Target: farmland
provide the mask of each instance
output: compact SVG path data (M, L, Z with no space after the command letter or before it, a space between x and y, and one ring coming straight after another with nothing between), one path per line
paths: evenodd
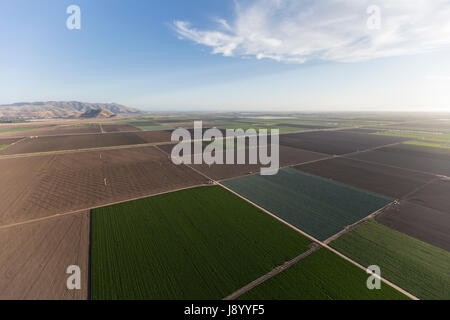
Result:
M215 186L191 189L97 209L92 212L91 291L92 299L219 299L224 297L288 260L308 249L309 240L220 187Z
M296 264L284 272L272 278L255 288L240 297L240 299L247 300L354 300L408 299L404 295L384 283L381 290L369 290L366 285L367 276L365 272L337 255L326 249L322 248Z
M308 174L295 169L282 169L276 176L263 176L253 175L231 180L227 180L222 183L234 191L275 214L282 219L308 233L320 240L325 240L339 232L347 226L352 224L390 203L393 199L388 197L369 192L326 179Z
M323 131L315 132L288 134L280 136L280 144L284 146L288 146L331 155L341 155L391 144L398 143L409 139L401 137L382 136L370 134L334 131L327 132Z
M407 197L407 200L414 203L437 210L445 213L450 214L450 180L444 180L440 179L430 184L428 184L416 192L413 193Z
M160 151L152 147L86 152L7 159L0 159L0 171L5 172L0 177L0 183L10 187L0 189L0 225L20 222L75 210L83 209L120 201L207 183L207 180L195 172L183 166L176 166Z
M399 231L433 245L449 251L450 253L450 214L429 208L407 201L401 201L400 204L397 204L388 208L376 217L376 221L381 223L391 228Z
M57 121L0 125L0 129L27 127L0 134L0 183L0 242L5 245L0 253L0 298L13 299L270 299L304 300L401 299L406 297L388 284L382 283L382 290L369 291L366 286L367 274L351 262L328 250L324 244L330 245L350 259L365 266L378 264L383 276L402 289L422 299L449 299L450 233L450 180L442 175L449 173L450 152L445 143L376 134L388 130L389 121L346 115L287 117L189 114L121 119ZM244 149L246 164L205 164L175 165L169 156L176 143L171 142L172 129L181 125L193 135L193 120L203 120L203 130L216 126L223 132L224 128L281 128L279 152L280 170L276 176L260 176L260 169L269 165L248 164L250 152L259 150L248 145L248 138ZM82 268L82 291L67 291L65 268L73 263ZM211 142L202 141L202 151ZM233 149L235 163L237 159L235 144ZM91 274L83 273L90 265Z
M340 158L337 158L298 166L297 169L326 178L334 180L371 191L395 198L400 198L405 195L435 178L434 176L420 173L408 170L404 170L381 165L367 163L350 159Z
M70 150L85 149L116 146L145 144L146 141L133 133L110 133L108 134L70 135L29 138L23 140L17 143L0 154L10 155L15 154L37 153L57 151Z
M87 299L88 281L89 221L89 212L81 212L74 215L60 217L44 221L17 226L6 229L0 229L0 243L2 243L2 250L0 250L0 299L83 299ZM81 290L69 291L66 286L67 275L65 271L69 265L78 265L81 270Z
M332 242L331 246L364 266L377 265L381 268L383 277L422 299L450 299L450 258L450 252L433 246L382 225L374 221L370 221L363 224L353 231L344 235L336 241Z
M351 158L388 165L408 169L419 171L427 173L446 175L450 175L450 167L448 164L450 160L450 150L445 149L413 145L409 145L401 144L359 154L350 156Z
M385 131L383 132L379 132L376 134L381 135L391 136L404 137L409 138L417 140L423 140L432 142L445 143L450 143L450 134L436 133L425 133L415 132L393 131Z

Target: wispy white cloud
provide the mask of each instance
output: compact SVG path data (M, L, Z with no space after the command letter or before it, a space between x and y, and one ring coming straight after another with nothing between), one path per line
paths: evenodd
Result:
M228 56L265 58L281 61L300 63L316 59L331 61L350 62L382 57L421 53L450 45L450 0L375 0L371 1L357 0L257 0L241 2L235 1L235 20L216 19L217 26L210 29L199 29L186 21L174 21L173 26L180 37L211 48L213 53ZM371 29L367 27L367 22L372 13L367 13L367 8L373 4L380 8L381 25L379 29Z

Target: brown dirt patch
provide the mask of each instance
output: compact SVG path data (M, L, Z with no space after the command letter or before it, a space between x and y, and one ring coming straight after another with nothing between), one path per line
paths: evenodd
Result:
M89 212L80 213L4 229L0 229L0 243L2 243L2 250L0 250L0 299L74 299L78 300L87 298L89 246ZM81 270L81 290L68 290L66 286L68 275L65 271L69 265L78 265Z
M126 149L75 153L0 160L0 184L9 188L0 188L0 226L48 216L61 213L99 206L106 204L207 183L206 179L185 166L175 166L167 156L153 147L142 147Z
M390 207L376 217L377 221L389 227L441 248L450 251L450 214L418 205L407 201L401 201L400 204Z
M409 170L405 170L344 158L336 158L332 159L298 166L295 168L309 173L375 192L396 198L400 198L405 195L435 178L434 176L415 172Z

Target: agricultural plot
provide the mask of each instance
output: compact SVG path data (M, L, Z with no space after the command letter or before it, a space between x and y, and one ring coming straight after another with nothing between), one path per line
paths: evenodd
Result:
M420 299L450 299L450 252L433 246L382 225L372 220L365 223L331 243L332 247L364 266L377 265L381 268L381 276L399 286Z
M136 132L135 134L142 139L147 143L171 142L172 131L170 130L155 130L153 131L146 131Z
M450 251L450 213L443 212L425 207L411 202L402 200L399 204L393 205L389 207L376 217L376 221L396 230L440 248Z
M412 145L416 145L421 146L439 148L450 149L450 142L449 144L443 143L435 143L420 141L409 141L404 143L405 144Z
M0 299L77 299L87 299L88 283L89 231L89 211L79 213L3 229L0 229L0 242L2 246L0 253ZM81 290L67 290L66 281L69 276L66 272L68 265L76 265L80 267L81 273Z
M218 153L218 157L223 160L223 164L214 164L210 165L206 164L193 164L192 167L214 180L221 180L244 176L250 174L259 173L262 166L263 167L269 167L258 164L237 164L237 148L234 152L234 164L226 164L226 152ZM279 150L280 162L281 167L298 164L325 158L328 155L288 147L280 146ZM175 145L172 144L166 145L157 146L169 155L171 155L172 149ZM247 163L251 152L255 152L255 148L246 147L245 151L245 157ZM193 154L194 152L194 147L190 147ZM256 152L258 155L258 150L256 147ZM191 157L191 161L193 162L193 157Z
M399 144L401 145L392 146L372 151L349 156L351 158L358 159L403 168L415 170L427 173L437 174L450 176L450 149L445 149L422 146Z
M102 124L101 126L104 132L134 132L139 131L141 130L132 125L128 124Z
M391 300L408 299L406 296L386 284L382 284L381 290L369 290L366 285L367 277L366 272L335 254L328 250L322 248L294 265L292 267L270 279L241 296L240 299L247 300L373 300L389 299Z
M272 176L265 176L255 175L224 181L224 185L274 214L289 223L320 240L325 240L343 230L346 226L351 225L385 206L394 199L309 174L290 168L280 170L279 174Z
M410 195L406 199L409 201L417 204L423 206L437 210L445 213L450 215L450 180L445 180L441 179L434 182L425 186L425 187Z
M297 166L296 169L326 178L344 183L395 198L400 198L435 178L434 176L420 173L408 170L404 170L350 159L342 158L335 158L333 159Z
M441 143L450 143L450 134L445 134L437 132L435 133L412 132L407 131L387 131L383 132L379 132L376 134L380 135L395 136L400 137L404 137L416 140L421 140L434 142Z
M93 210L92 215L91 270L91 298L96 299L220 299L225 297L276 267L308 250L310 240L231 193L218 186L210 186L176 192Z
M408 138L384 136L377 136L379 135L334 131L320 131L316 132L312 132L291 134L280 135L280 144L286 146L297 148L333 155L341 155L370 149L408 140Z
M206 184L208 180L185 166L176 166L160 151L152 147L140 147L127 149L71 153L66 154L7 159L0 159L0 184L9 187L0 189L0 226L82 209L94 207L106 204L198 185Z
M95 124L86 124L84 125L51 125L40 127L32 126L20 128L12 128L3 132L0 129L0 138L18 138L34 136L48 136L65 135L88 134L100 133L101 131L99 125Z
M134 133L125 133L119 133L80 135L52 136L32 138L25 139L6 149L1 151L0 155L24 154L31 153L36 153L58 151L71 150L88 149L93 148L143 144L147 143L145 140Z

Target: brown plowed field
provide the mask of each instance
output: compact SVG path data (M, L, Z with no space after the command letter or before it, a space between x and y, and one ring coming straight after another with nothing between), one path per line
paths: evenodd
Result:
M128 124L102 124L103 131L106 132L131 132L142 131L132 125Z
M106 204L207 183L206 179L185 166L175 166L167 156L153 147L136 148L115 150L84 152L0 160L0 185L9 187L0 189L0 226L67 212Z
M427 207L444 212L450 215L450 180L439 180L427 185L423 188L412 194L407 197L408 201Z
M375 218L377 221L389 227L436 246L450 251L450 214L418 205L407 201L401 201L398 205L392 206L388 208Z
M0 229L0 241L1 245L0 256L0 299L86 299L88 290L89 229L89 211L75 214L17 226L4 229ZM69 275L65 273L69 265L76 265L80 267L81 273L81 290L68 290L66 284Z
M408 170L404 170L350 159L340 158L332 159L299 166L295 168L305 172L320 176L361 188L396 198L400 198L424 184L434 179L434 176L415 172Z
M230 165L226 164L221 165L217 164L210 166L206 164L196 165L192 165L193 167L214 180L221 180L246 175L252 173L259 173L261 166L258 164L253 165L247 164L237 164L237 150L235 150L234 157L234 164ZM280 146L280 167L292 165L316 160L328 157L328 155L293 148L282 146ZM158 147L165 151L169 156L174 145L162 145ZM250 149L245 149L246 155L246 162L248 163ZM222 158L225 163L225 154L222 152ZM191 162L193 162L193 158L191 158Z
M148 143L169 142L171 141L172 130L162 130L160 131L144 131L136 132L135 134Z
M336 131L320 131L316 132L312 132L289 134L280 135L280 144L286 146L332 155L340 155L369 149L408 140L404 138L398 137L385 136L359 133L344 132Z
M0 145L8 145L18 141L22 139L23 138L0 138Z
M49 152L54 151L73 150L115 146L144 144L147 143L145 140L133 133L125 133L94 134L87 135L48 136L48 137L29 138L25 139L10 147L4 150L0 150L0 155L24 154L29 153Z
M16 131L6 132L0 133L0 138L18 138L34 136L52 136L61 135L84 134L92 134L101 132L99 125L52 125L52 126L21 131Z
M450 150L409 145L396 145L368 152L349 156L352 158L368 161L409 169L425 172L450 176Z

